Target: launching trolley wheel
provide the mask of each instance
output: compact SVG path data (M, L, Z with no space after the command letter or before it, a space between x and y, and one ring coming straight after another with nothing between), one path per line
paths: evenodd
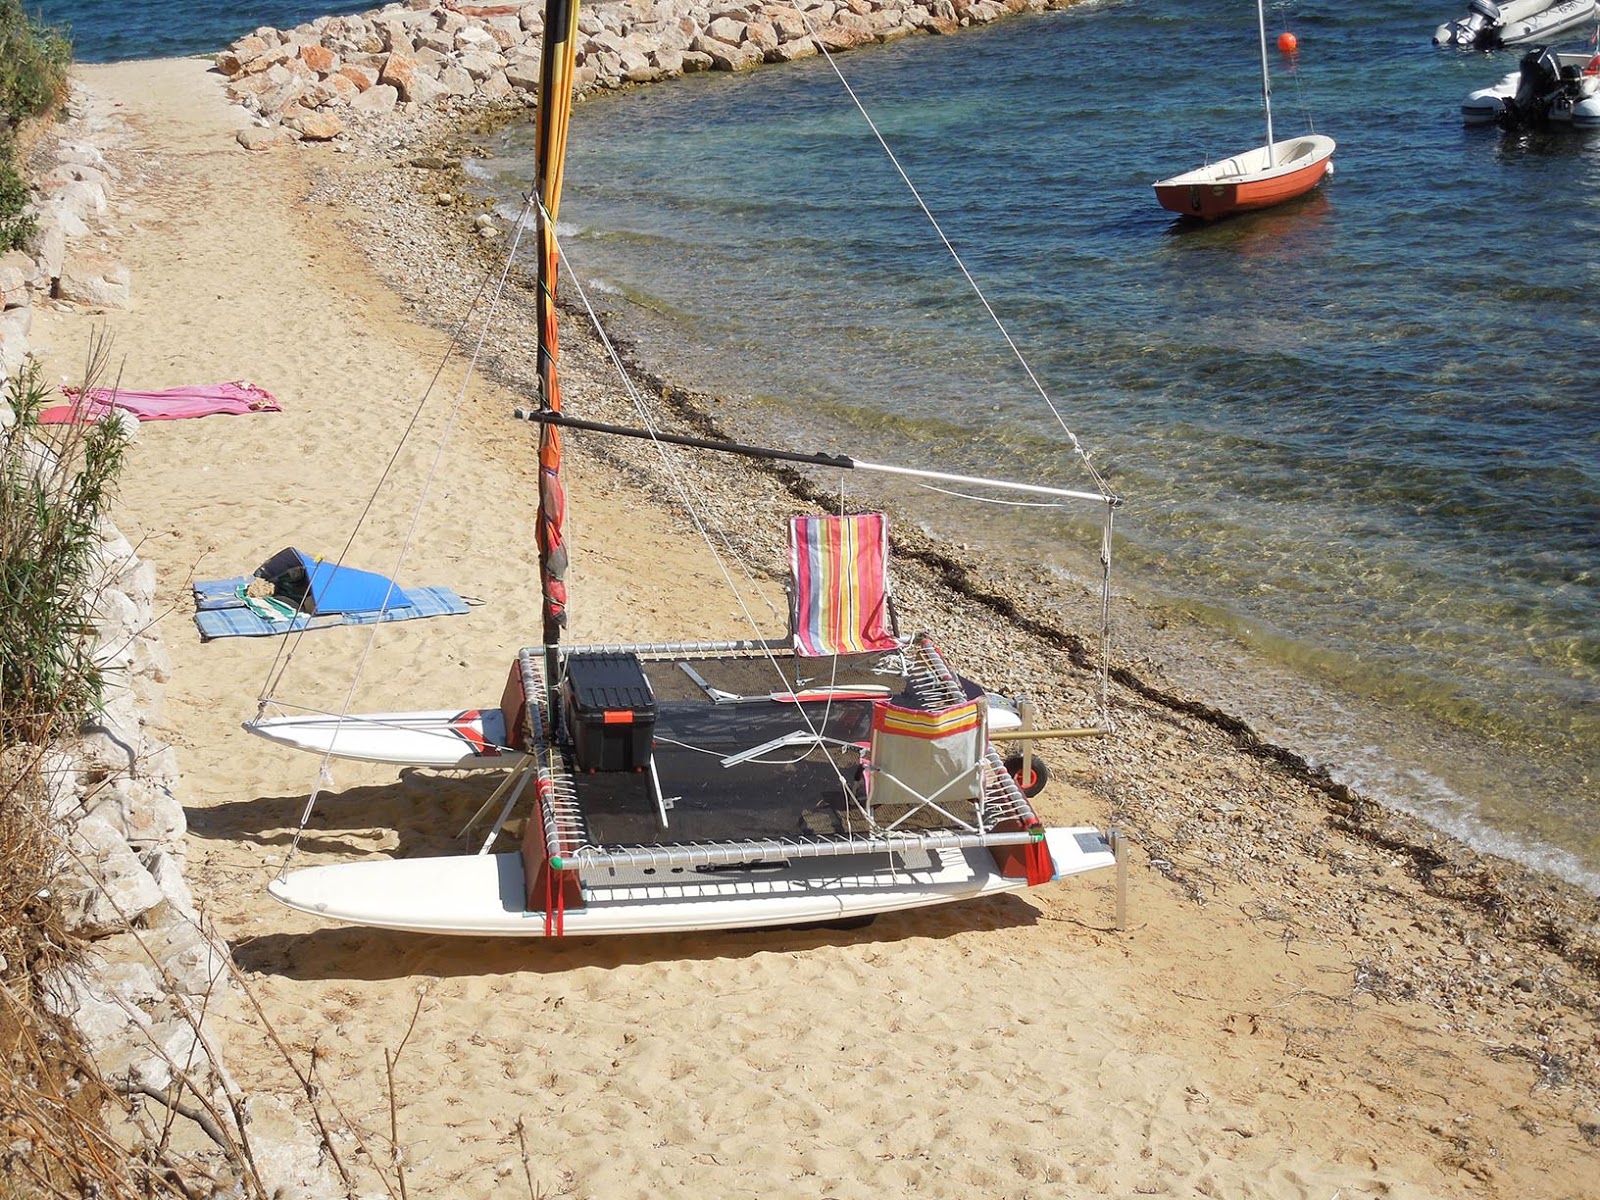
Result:
M1007 757L1004 761L1004 766L1025 796L1031 798L1037 795L1044 789L1049 779L1049 770L1044 761L1036 756L1031 756L1030 769L1025 772L1022 756L1018 754Z

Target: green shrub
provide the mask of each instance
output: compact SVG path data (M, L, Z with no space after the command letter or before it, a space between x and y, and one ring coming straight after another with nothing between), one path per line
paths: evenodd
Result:
M24 211L29 192L16 163L14 131L22 121L49 113L65 97L72 45L62 32L30 21L19 0L0 0L0 253L20 246L32 232L35 224Z
M28 17L20 0L0 0L0 127L13 128L24 119L45 114L65 97L67 72L71 60L71 45L65 35L56 29L38 24Z
M0 253L21 247L36 227L35 219L24 210L29 198L28 185L13 165L6 149L8 140L0 136Z
M0 432L0 611L6 614L0 629L0 748L20 742L39 744L74 733L101 702L102 674L93 656L93 628L87 612L98 579L100 532L123 461L126 442L116 422L40 426L37 416L54 395L36 363L9 380L4 395L17 417L12 427Z

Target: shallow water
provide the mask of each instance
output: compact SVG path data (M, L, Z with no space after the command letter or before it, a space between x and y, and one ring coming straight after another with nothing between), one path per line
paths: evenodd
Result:
M1121 582L1279 668L1205 683L1260 728L1354 783L1477 843L1600 885L1600 846L1592 818L1600 673L1600 423L1594 411L1600 135L1509 136L1460 126L1459 99L1514 66L1514 57L1436 51L1428 37L1443 15L1413 4L1383 3L1356 15L1269 9L1269 36L1288 26L1301 40L1296 61L1272 52L1276 136L1316 129L1339 140L1335 177L1320 193L1289 207L1200 229L1176 224L1155 205L1149 182L1262 140L1259 67L1249 6L1152 0L1019 19L950 39L914 38L838 62L1071 427L1128 505L1119 516ZM761 431L816 448L1085 485L1057 428L825 62L814 61L740 77L703 77L583 103L575 116L562 214L568 255L653 364L690 385L753 398ZM1063 539L1062 514L939 504L924 519L954 538L1032 557ZM529 130L513 130L483 170L510 204L529 177Z

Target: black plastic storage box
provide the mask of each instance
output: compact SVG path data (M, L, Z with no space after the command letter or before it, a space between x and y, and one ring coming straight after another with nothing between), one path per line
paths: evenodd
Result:
M579 652L567 657L563 694L564 718L573 744L577 769L588 771L642 771L649 763L657 711L655 697L636 654Z

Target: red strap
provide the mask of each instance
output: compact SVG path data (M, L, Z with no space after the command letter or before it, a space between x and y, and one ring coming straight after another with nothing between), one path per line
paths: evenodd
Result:
M1050 882L1054 875L1054 867L1046 841L1042 835L1042 826L1036 824L1030 827L1030 832L1037 831L1041 836L1036 840L1029 843L1025 856L1027 885L1031 887Z

